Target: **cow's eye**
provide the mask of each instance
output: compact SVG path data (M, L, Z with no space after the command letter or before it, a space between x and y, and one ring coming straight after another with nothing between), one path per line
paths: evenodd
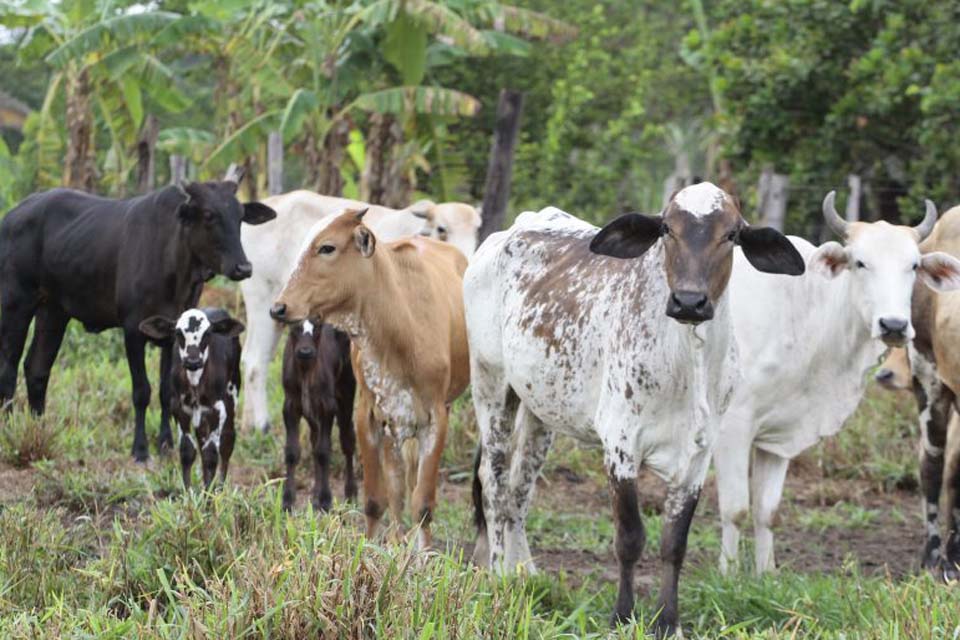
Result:
M448 233L448 229L444 226L437 226L437 232L438 238L442 240L446 240Z
M319 255L332 254L336 249L335 245L329 244L324 244L319 247L317 251L318 256Z
M919 269L919 263L914 263L911 270L916 271Z
M856 260L856 268L859 269L865 269L867 268L864 262L860 260Z
M732 230L727 234L725 239L730 242L736 242L738 237L738 230Z

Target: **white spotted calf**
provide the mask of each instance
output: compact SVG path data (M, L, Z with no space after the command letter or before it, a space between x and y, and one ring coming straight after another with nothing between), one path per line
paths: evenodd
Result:
M190 470L199 450L201 455L204 486L209 487L219 464L221 483L225 478L235 439L235 417L240 386L241 345L238 337L244 328L242 323L232 318L223 309L188 309L175 320L159 316L148 318L139 325L142 333L157 341L174 341L171 371L171 412L180 425L179 446L184 486L190 487Z
M511 229L489 236L465 271L464 287L472 382L481 446L474 489L478 537L474 560L508 574L518 565L533 566L524 526L535 483L555 432L602 447L612 489L620 579L614 621L630 619L634 608L633 570L645 541L635 482L639 466L646 465L669 484L660 554L663 572L656 625L659 636L674 632L678 623L677 586L689 528L709 462L721 412L729 399L738 369L726 289L736 244L742 246L755 268L774 273L802 274L804 263L787 239L775 230L750 228L732 199L712 184L699 184L679 192L660 216L624 215L600 229L554 208L521 214Z

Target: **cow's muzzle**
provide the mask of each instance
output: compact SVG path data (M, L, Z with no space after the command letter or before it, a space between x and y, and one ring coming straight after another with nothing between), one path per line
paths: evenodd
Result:
M200 358L187 358L183 364L184 368L189 371L197 371L202 369L204 365L204 361Z
M316 355L316 349L311 346L305 347L298 347L296 350L296 357L301 360L312 360Z
M278 302L273 305L270 310L270 316L275 320L281 322L289 322L287 312L288 314L287 304Z
M713 319L714 307L705 293L685 291L679 291L670 293L667 306L666 315L682 323L688 323L695 324Z
M908 338L909 322L901 318L892 318L886 317L879 319L880 337L883 342L888 346L897 347L902 346L907 343Z
M226 274L231 280L238 281L249 278L253 272L253 268L250 262L244 261L236 264L230 272Z

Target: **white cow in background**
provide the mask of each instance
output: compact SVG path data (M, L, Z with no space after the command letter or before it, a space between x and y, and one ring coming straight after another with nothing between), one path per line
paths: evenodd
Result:
M780 501L789 461L824 437L835 434L858 406L867 382L866 373L889 346L902 346L915 336L911 318L911 297L916 277L938 292L960 287L960 262L945 253L920 254L918 243L931 233L937 216L935 206L927 200L925 220L913 228L885 223L844 222L834 208L834 191L823 202L824 217L832 230L845 240L845 245L830 241L818 248L797 237L790 238L808 264L807 273L798 279L764 275L751 268L739 251L735 257L730 293L733 324L743 377L724 416L714 457L722 525L721 571L727 572L738 560L739 527L751 509L755 533L755 560L758 574L774 568L772 523Z
M411 235L426 235L448 242L456 247L468 257L475 251L481 217L474 207L461 203L434 203L430 201L419 201L402 210L398 210L348 199L320 195L303 189L267 198L263 202L277 212L277 219L271 224L258 227L256 232L242 232L241 241L253 268L253 275L241 284L247 317L247 332L242 355L245 383L243 426L270 430L267 397L267 373L283 328L269 316L269 309L280 293L299 256L304 238L317 222L337 215L348 209L369 208L363 221L381 241L388 241Z

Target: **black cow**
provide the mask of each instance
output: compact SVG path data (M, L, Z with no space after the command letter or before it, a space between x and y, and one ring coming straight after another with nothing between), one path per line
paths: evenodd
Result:
M353 411L356 383L350 359L350 342L348 336L329 325L305 321L291 328L283 357L283 384L285 395L283 414L286 430L286 445L285 449L286 477L283 496L283 507L291 510L296 498L295 470L300 458L300 420L303 416L310 427L315 476L312 501L315 508L325 511L330 508L332 501L328 475L331 450L331 433L335 416L338 422L341 447L345 460L345 497L353 501L358 493L354 473L355 434L353 423Z
M119 326L124 332L126 353L132 381L135 415L134 456L139 462L148 459L148 448L144 422L151 391L144 363L146 338L138 329L140 322L151 316L178 317L181 312L196 305L205 280L218 273L240 281L253 272L240 243L240 223L259 224L275 218L275 211L260 203L241 204L236 198L237 180L170 186L139 197L121 200L104 198L69 189L56 189L31 195L10 211L0 224L0 402L8 406L15 392L18 365L31 320L36 318L34 337L24 364L29 404L34 413L43 413L49 376L70 318L77 319L92 333ZM172 446L169 417L171 342L162 341L160 385L161 415L159 447Z
M184 486L190 487L190 471L199 449L201 455L204 486L209 487L220 462L220 482L225 479L235 440L235 420L240 384L241 345L238 337L245 327L222 309L188 309L175 320L161 316L153 316L140 323L140 330L151 339L164 342L172 340L175 346L170 374L170 385L172 389L171 410L180 425L179 446Z

